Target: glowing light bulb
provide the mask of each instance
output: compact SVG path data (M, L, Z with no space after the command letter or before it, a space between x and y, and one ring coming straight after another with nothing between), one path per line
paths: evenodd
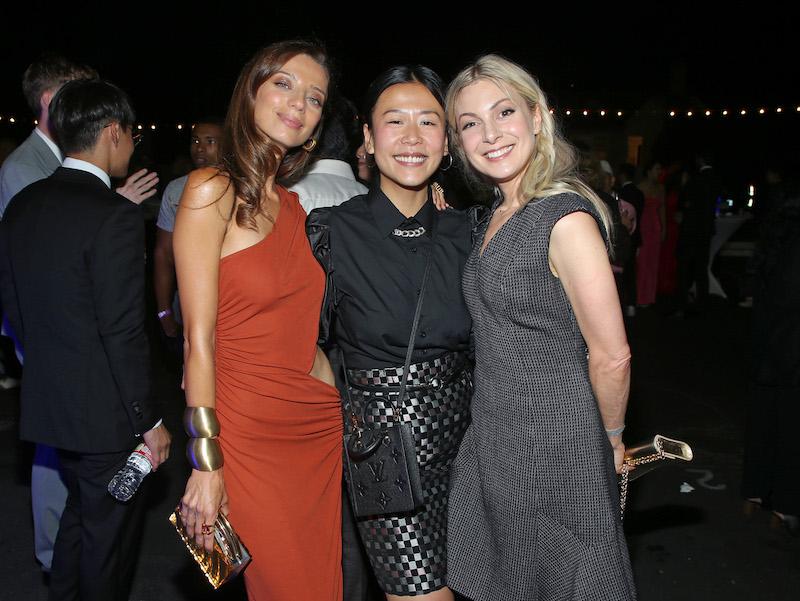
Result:
M691 111L687 111L687 115L688 117L692 117L693 116L693 112Z
M14 117L10 117L9 120L10 123L15 123L16 121Z
M706 116L710 116L711 115L711 111L710 110L706 110L705 113Z
M762 109L759 109L759 114L763 114L762 115L766 112L764 108L760 108Z
M723 116L727 116L728 115L728 111L727 110L723 110L722 113Z
M741 115L746 115L746 110L744 109L743 108L740 112Z
M137 128L138 130L142 130L143 128L144 127L140 124L136 126L138 127Z
M674 112L676 111L670 111L669 114L670 117L674 117L676 113Z
M583 113L584 116L587 116L588 114L588 110L584 110Z
M152 130L156 130L156 126L155 124L151 124L150 129Z
M622 111L618 111L617 114L618 117L621 117L623 113Z
M782 113L782 107L777 107L776 112L778 113Z
M571 115L571 110L567 109L569 110L566 110L566 115L569 116Z
M182 130L183 126L182 124L178 124L177 127L178 130Z
M605 110L601 110L600 113L601 116L605 116L606 112Z

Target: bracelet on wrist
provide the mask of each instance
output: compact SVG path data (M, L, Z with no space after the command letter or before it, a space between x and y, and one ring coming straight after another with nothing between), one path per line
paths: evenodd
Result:
M165 317L172 315L172 310L170 309L163 309L165 310L158 311L157 316L159 320L163 319Z
M622 434L625 428L625 427L624 423L623 425L617 428L611 429L606 429L605 431L606 433L609 437L618 436Z
M183 423L184 429L187 435L192 438L216 438L220 433L220 425L214 408L210 407L186 407L183 417Z
M224 462L220 444L217 438L190 438L187 443L186 452L187 458L191 466L198 471L213 471L222 467Z

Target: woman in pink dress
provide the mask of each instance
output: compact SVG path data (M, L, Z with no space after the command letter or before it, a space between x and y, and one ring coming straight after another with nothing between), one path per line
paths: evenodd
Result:
M660 180L662 169L661 164L653 161L645 171L645 178L639 185L645 196L645 202L640 221L641 243L638 251L636 271L637 275L637 305L642 306L648 306L654 303L656 299L658 280L660 251L665 232L664 226L665 222L664 190Z

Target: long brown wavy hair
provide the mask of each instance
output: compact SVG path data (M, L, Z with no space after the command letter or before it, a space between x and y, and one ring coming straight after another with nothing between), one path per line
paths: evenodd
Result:
M311 155L301 147L288 150L285 155L255 124L255 102L258 88L288 61L296 55L307 54L325 69L329 77L329 96L332 86L330 60L323 46L319 42L303 40L288 40L274 43L257 52L241 71L233 92L225 122L226 152L221 162L221 173L229 178L237 197L243 201L234 209L237 226L257 229L256 217L262 211L264 190L268 177L273 175L282 183L289 183L301 175ZM317 140L322 129L326 107L323 107L323 115L311 136Z

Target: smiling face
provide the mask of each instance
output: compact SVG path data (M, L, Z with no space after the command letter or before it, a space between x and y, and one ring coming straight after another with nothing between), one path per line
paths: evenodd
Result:
M391 199L394 193L412 190L417 191L426 186L429 179L440 165L442 158L447 152L447 146L444 109L429 90L423 84L414 82L391 85L382 92L372 111L372 127L364 126L365 150L373 156L380 174L381 188Z
M504 90L492 81L481 79L463 88L455 100L456 131L459 136L466 158L474 169L502 188L516 189L535 151L535 136L541 130L541 116L537 107L531 112L521 95L510 89Z
M289 149L302 145L307 141L320 121L328 87L328 74L325 68L307 54L298 54L287 61L258 88L255 101L254 120L260 131L285 152Z

